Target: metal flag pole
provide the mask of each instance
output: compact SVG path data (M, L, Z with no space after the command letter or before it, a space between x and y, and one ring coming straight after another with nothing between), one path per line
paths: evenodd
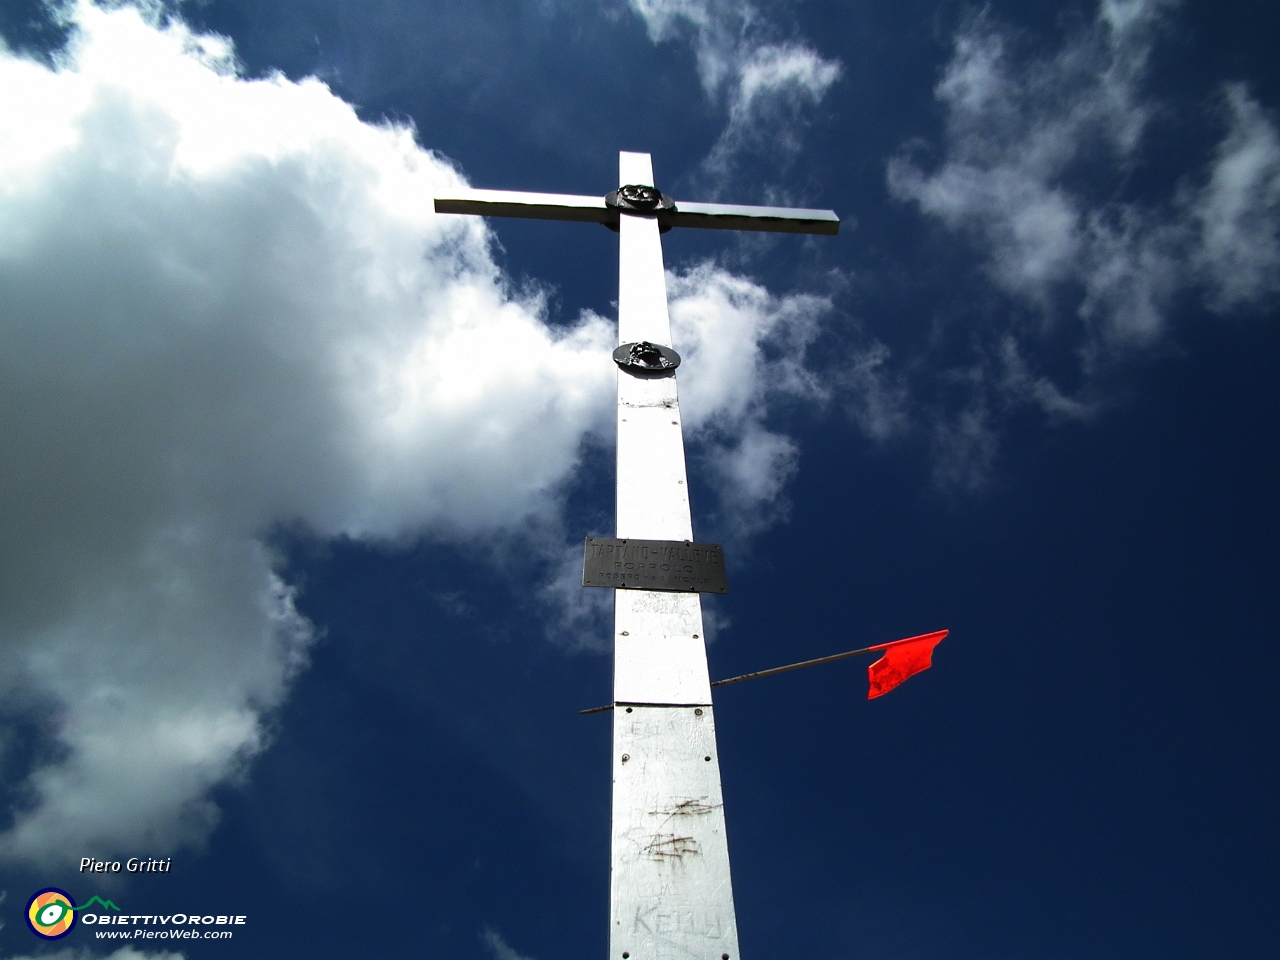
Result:
M694 545L675 370L680 361L671 341L660 233L675 226L834 235L840 222L832 211L677 202L656 191L649 154L622 152L619 159L620 188L604 198L470 189L435 198L436 212L603 223L619 231L617 450L616 540L588 540L587 552L602 579L591 584L615 587L613 772L609 960L740 960L699 591L725 592L723 576L679 575L674 570L702 570L710 556L723 574L723 558L712 545Z
M802 668L833 662L868 653L886 650L907 645L928 645L930 649L950 632L943 630L931 633L803 661L715 681L710 683L711 688L791 671ZM609 704L578 711L580 715L587 715L614 710L614 704Z
M948 629L872 646L759 671L711 682L710 687L715 687L790 671L806 667L832 662L872 652L886 651L892 648L902 648L907 646L926 647L931 651L933 646L948 635Z

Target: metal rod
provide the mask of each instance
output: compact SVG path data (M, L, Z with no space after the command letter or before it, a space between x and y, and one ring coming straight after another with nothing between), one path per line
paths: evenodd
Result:
M944 636L949 632L944 630L867 647L819 658L804 661L712 682L710 686L715 687L764 676L776 674L814 665L830 662L870 652L880 651L903 644L927 640L940 635ZM613 704L581 710L580 715L599 713L615 709Z
M876 647L868 647L855 650L760 671L712 682L710 686L715 687L754 678L785 672L805 667L834 661L866 653L878 648Z

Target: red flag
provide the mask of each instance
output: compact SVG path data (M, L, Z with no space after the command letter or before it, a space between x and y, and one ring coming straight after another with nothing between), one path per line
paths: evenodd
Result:
M930 667L933 650L950 631L944 630L867 648L869 650L885 650L884 656L868 667L869 686L868 699L873 699L886 693L912 676Z

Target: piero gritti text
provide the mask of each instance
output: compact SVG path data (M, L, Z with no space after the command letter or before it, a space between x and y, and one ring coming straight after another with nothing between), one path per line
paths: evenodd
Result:
M126 861L96 860L90 857L85 857L80 860L79 872L100 873L165 873L170 872L172 858L161 859L149 858L130 858Z

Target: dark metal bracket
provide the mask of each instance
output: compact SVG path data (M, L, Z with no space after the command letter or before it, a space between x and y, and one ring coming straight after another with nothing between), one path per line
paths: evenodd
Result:
M674 370L680 365L681 357L673 348L645 341L639 342L622 344L613 351L612 358L618 366L633 373L666 373Z
M611 211L638 214L655 214L658 218L660 232L666 233L672 226L669 215L676 211L676 206L673 200L651 185L629 184L607 194L605 198L606 205ZM619 229L616 221L605 225L615 232Z

